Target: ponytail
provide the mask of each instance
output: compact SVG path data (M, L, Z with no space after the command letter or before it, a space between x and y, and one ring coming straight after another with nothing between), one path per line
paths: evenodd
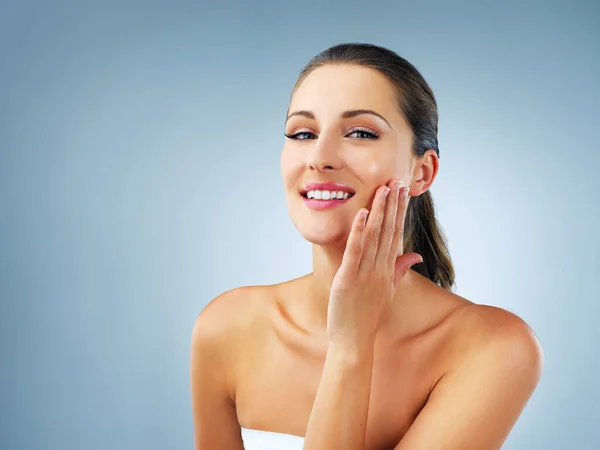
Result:
M418 196L411 197L405 219L404 246L404 253L415 252L421 255L424 263L414 265L411 269L424 276L448 291L452 291L455 279L455 275L445 236L441 227L436 218L432 193L428 190Z

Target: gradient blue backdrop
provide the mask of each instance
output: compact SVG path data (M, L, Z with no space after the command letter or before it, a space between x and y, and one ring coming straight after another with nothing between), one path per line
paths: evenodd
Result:
M597 286L600 270L600 211L596 183L599 170L600 2L568 1L393 1L288 2L22 1L3 2L0 14L0 351L0 448L9 450L40 449L192 449L193 434L189 385L189 345L193 322L206 303L221 292L240 285L276 283L311 271L310 245L296 232L286 211L278 161L283 143L283 122L291 88L301 67L316 53L338 42L359 41L388 46L414 63L430 83L439 101L441 169L432 191L457 270L457 293L475 302L499 306L515 312L531 325L544 347L546 362L541 382L503 448L508 449L600 449L599 378L600 305Z

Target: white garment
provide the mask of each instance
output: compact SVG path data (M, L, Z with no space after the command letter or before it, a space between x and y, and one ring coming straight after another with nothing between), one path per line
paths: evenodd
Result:
M241 431L244 447L245 450L303 450L304 438L298 436L287 434L249 429L241 427Z

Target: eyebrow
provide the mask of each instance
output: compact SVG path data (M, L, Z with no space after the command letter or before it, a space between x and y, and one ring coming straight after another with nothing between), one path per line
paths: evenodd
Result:
M360 109L356 110L352 110L344 111L341 115L342 118L351 118L359 115L368 114L376 116L383 120L391 129L392 127L388 121L380 114L372 110L368 109ZM298 115L306 117L311 119L315 119L315 115L311 112L306 110L299 110L291 113L286 117L286 122L293 116Z

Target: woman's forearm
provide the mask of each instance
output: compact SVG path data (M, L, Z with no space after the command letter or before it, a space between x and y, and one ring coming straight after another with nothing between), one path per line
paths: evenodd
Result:
M360 347L338 346L331 344L328 349L322 374L308 424L304 444L304 450L336 450L342 448L346 450L365 450L365 437L371 386L373 363L373 345Z

